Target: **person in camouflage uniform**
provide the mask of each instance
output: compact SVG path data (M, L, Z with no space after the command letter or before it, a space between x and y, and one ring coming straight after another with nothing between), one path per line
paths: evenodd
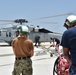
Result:
M31 58L34 54L34 48L32 40L28 39L27 36L29 32L28 27L24 26L20 26L19 29L19 34L21 35L13 39L12 44L13 51L15 55L15 59L14 68L12 74L13 75L22 75L20 74L25 75L32 75L33 73L32 62Z

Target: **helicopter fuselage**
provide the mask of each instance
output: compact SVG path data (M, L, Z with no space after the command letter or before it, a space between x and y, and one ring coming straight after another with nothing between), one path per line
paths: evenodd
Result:
M54 33L43 28L38 28L40 27L36 28L38 27L31 28L33 27L29 27L30 33L28 37L34 42L35 42L35 38L36 36L40 36L40 42L50 42L50 37L54 37L60 39L61 41L61 36L63 35L55 33ZM4 42L9 43L10 46L12 41L12 40L19 35L18 30L17 32L17 28L9 27L11 28L6 28L0 29L0 41Z

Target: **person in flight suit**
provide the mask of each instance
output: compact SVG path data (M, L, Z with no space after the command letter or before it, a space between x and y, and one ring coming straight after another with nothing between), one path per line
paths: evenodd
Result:
M27 38L29 33L29 30L27 26L20 26L19 29L19 34L21 35L13 39L12 44L13 51L15 55L15 59L14 68L12 74L13 75L32 75L33 73L32 62L31 58L34 54L34 46L32 40L31 40Z

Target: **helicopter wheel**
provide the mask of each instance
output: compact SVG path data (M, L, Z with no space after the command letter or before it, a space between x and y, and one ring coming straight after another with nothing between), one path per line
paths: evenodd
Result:
M57 72L58 74L58 69L59 57L55 60L55 61L53 69L53 75L58 75ZM62 57L65 55L61 54Z
M59 71L57 69L59 57L55 60L55 61L53 69L53 75L57 75L57 71Z

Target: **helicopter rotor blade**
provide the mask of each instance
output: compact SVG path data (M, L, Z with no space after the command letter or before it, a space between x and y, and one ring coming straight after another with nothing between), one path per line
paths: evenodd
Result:
M14 23L21 23L19 24L26 23L31 23L33 21L28 21L25 19L17 19L15 20L0 20L1 23L8 22L9 24ZM62 14L50 16L40 18L32 19L33 20L37 20L41 19L52 18L61 16L72 15L74 13L66 13ZM50 22L50 24L58 24L56 23ZM47 22L42 22L45 23L49 23Z
M0 22L10 22L10 23L15 21L11 20L0 20Z
M57 22L40 22L38 23L49 24L60 24Z
M64 13L66 14L62 14L51 16L45 17L33 19L32 20L44 19L49 18L57 17L61 16L72 15L74 13Z
M15 20L0 20L0 22L6 22L17 23L25 23L23 22L27 23L29 22L25 19L17 19Z
M12 23L8 22L10 23L0 23L0 27L1 25L5 26L3 25L9 25L10 24L11 25L16 23Z

